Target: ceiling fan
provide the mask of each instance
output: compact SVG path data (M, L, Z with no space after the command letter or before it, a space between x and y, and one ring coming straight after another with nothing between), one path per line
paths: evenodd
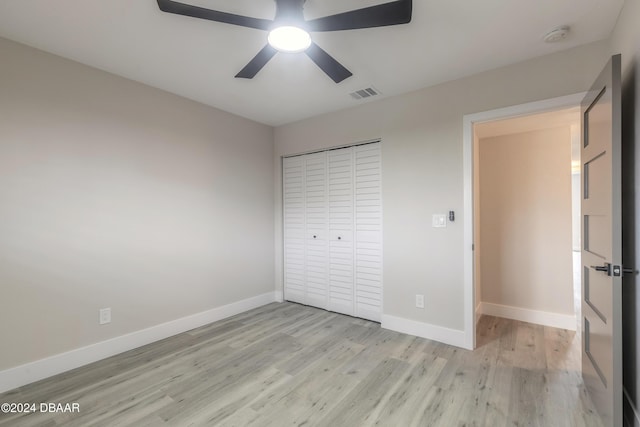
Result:
M304 53L335 82L339 83L353 74L312 41L309 32L338 31L388 26L410 23L412 14L412 0L399 0L306 21L303 14L303 7L306 0L275 0L277 6L275 20L270 20L243 16L204 8L171 0L157 0L160 9L165 12L268 31L268 44L234 77L252 79L277 52Z

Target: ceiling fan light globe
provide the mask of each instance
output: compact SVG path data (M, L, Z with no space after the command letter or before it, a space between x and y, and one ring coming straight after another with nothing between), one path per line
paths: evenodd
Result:
M281 52L294 53L302 52L308 49L311 44L311 37L308 32L301 28L293 26L281 26L270 31L268 35L268 42L272 47Z

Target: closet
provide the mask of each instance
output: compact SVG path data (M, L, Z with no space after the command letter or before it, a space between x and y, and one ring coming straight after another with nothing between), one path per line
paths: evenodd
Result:
M380 141L355 146L284 158L283 163L284 269L284 296L286 300L314 306L341 313L376 321L380 321L382 310L382 210L381 187L381 154Z

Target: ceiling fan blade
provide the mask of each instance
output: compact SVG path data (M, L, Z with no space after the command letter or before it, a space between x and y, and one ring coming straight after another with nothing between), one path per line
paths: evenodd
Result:
M412 0L399 0L387 3L347 12L311 20L306 22L308 31L335 31L389 26L410 23L412 15Z
M249 17L213 10L170 0L157 0L158 5L161 10L165 12L219 22L263 30L269 30L274 22L270 20Z
M235 77L240 78L252 79L267 63L277 52L276 49L267 44Z
M312 43L310 47L305 52L316 64L320 68L336 83L339 83L352 75L352 73L316 44Z

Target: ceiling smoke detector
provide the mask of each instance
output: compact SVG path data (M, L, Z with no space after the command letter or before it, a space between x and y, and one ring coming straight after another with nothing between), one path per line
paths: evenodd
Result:
M564 40L568 35L570 31L570 27L565 25L566 26L561 26L554 29L547 33L543 38L544 42L551 43L558 42Z

